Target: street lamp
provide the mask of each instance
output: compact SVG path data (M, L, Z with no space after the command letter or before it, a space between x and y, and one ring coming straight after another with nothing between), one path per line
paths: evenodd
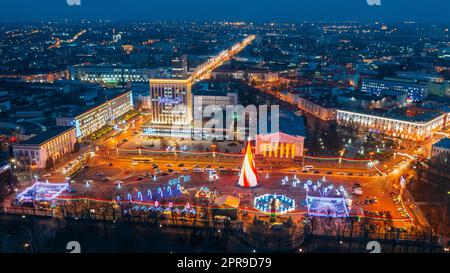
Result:
M306 153L308 149L304 148L303 151L302 165L304 168L305 163L305 159Z
M215 158L216 157L215 148L218 146L215 144L211 144L211 146L213 154L213 158Z
M339 168L341 168L342 158L343 157L345 153L345 149L343 149L340 151L339 164Z

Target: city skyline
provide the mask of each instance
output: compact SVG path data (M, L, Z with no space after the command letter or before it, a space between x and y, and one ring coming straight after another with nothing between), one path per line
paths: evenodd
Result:
M2 21L46 19L38 22L0 23L0 239L0 253L184 253L225 255L231 253L418 253L450 253L450 26L433 22L447 20L445 5L433 0L426 5L419 1L389 0L245 1L202 0L162 2L133 0L129 1L80 0L45 0L41 1L20 0L1 4ZM166 255L170 261L162 264L180 269L192 267L187 259L177 261L176 256ZM217 268L220 264L204 261L197 268ZM234 261L238 267L246 267L238 254ZM266 267L273 269L269 255Z
M81 0L80 5L68 5L77 1L60 0L56 1L44 0L38 1L21 0L0 3L1 15L0 22L26 22L64 20L64 19L81 20L146 21L162 20L175 21L206 20L204 21L222 20L262 22L269 21L291 22L314 21L359 21L363 22L372 21L394 22L413 21L420 23L449 23L445 12L450 9L450 3L436 0L427 1L409 0L380 1L380 5L370 5L371 1L363 0L353 0L341 1L333 0L304 1L284 0L276 1L268 0L256 1L252 0L243 2L235 0L223 1L210 1L204 0L186 1L176 0L168 2L162 2L135 0L130 1L102 0L97 1L87 0Z

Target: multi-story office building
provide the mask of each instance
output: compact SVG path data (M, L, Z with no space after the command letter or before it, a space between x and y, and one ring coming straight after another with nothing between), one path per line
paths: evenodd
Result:
M323 101L317 100L313 102L311 97L309 99L302 97L298 97L297 99L298 103L297 104L298 108L314 116L326 121L330 120L334 120L336 117L336 111L335 106Z
M424 111L397 109L397 111L382 112L376 111L371 111L362 109L358 110L347 110L337 109L337 125L353 127L361 131L370 132L376 134L380 134L392 137L409 140L422 141L432 136L433 132L442 130L447 124L448 113L443 113L435 111Z
M150 94L152 118L152 124L178 125L189 124L192 120L192 97L191 88L192 84L190 79L150 79Z
M173 59L172 60L172 76L173 78L182 79L186 79L187 77L188 68L187 61L187 55L182 55Z
M62 126L58 127L52 128L40 134L21 143L13 145L14 156L17 161L26 166L41 169L46 167L47 160L51 158L54 161L71 152L74 150L74 146L77 140L74 127L68 127Z
M435 157L441 156L448 157L450 156L450 138L448 138L446 137L435 143L432 148L432 156Z
M385 78L381 80L379 79L365 79L362 81L361 90L362 92L366 92L378 96L387 95L391 95L392 90L393 92L400 91L408 94L409 99L413 101L419 101L426 97L428 93L428 89L427 84L416 80L411 79L389 78Z
M133 109L133 104L132 91L120 95L112 99L79 114L72 117L59 117L56 121L58 126L74 126L76 129L76 138L83 138L93 133L107 125L112 125L117 119Z
M148 82L149 79L157 75L158 71L154 69L139 68L118 66L90 66L81 65L69 67L70 79L96 83L115 83L138 82Z

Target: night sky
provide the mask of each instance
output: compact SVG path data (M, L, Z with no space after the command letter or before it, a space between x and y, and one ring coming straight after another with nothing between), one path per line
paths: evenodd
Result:
M408 20L427 23L450 23L450 1L446 0L381 0L381 6L369 6L366 0L81 0L81 6L69 6L66 0L0 0L0 22L28 22L44 20L72 19L76 20L83 19L108 19L116 21L189 20L239 20L260 22L264 21L297 22L308 20L342 21L346 20L395 22L399 22Z

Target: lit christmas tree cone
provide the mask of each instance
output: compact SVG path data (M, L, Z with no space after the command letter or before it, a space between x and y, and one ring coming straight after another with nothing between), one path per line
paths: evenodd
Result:
M254 160L253 157L251 143L251 139L249 136L245 152L245 155L241 170L240 176L238 182L238 186L240 186L246 188L252 188L258 186L258 178Z

